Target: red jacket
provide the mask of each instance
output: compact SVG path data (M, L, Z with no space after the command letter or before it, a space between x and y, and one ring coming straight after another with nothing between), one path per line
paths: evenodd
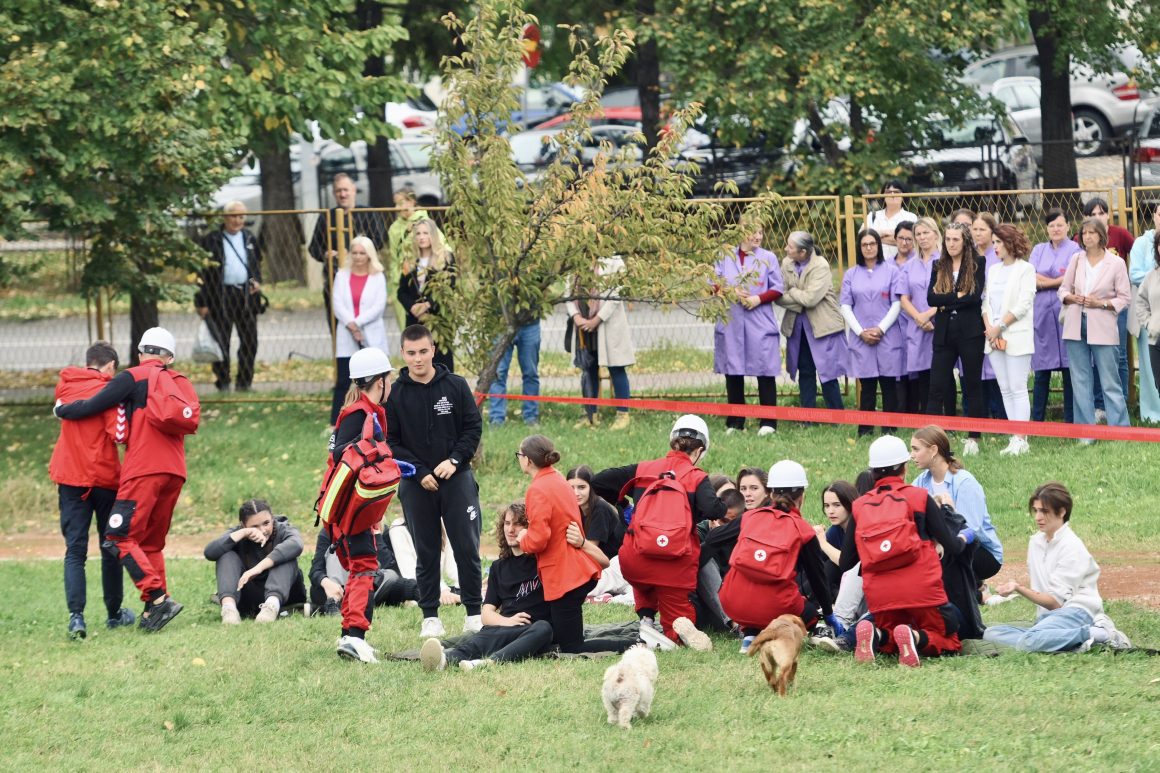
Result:
M55 483L69 486L102 488L115 490L119 483L121 468L116 442L126 442L128 427L124 411L119 405L79 421L62 421L60 435L54 447L49 464L49 476ZM92 368L68 367L61 371L54 398L65 403L92 397L108 383L111 378Z
M74 421L97 415L120 404L124 405L129 427L129 443L122 465L121 482L148 475L169 474L185 479L187 474L183 437L168 434L154 427L147 418L145 409L148 399L148 376L154 369L164 367L160 360L148 360L140 365L124 370L107 383L102 389L90 398L66 403L56 408L56 415L63 419Z
M742 516L739 537L730 562L733 567L726 575L719 592L720 601L725 612L733 621L746 628L764 628L770 621L783 614L803 615L806 598L801 593L797 580L797 569L802 547L816 538L815 532L803 519L799 511L795 509L788 513L772 507L746 511ZM780 579L757 577L738 570L735 565L739 552L746 543L745 537L752 533L763 537L770 529L778 530L792 546L786 553L787 575Z
M567 543L566 532L569 523L575 521L583 533L583 519L573 491L559 472L548 466L537 471L525 495L528 524L527 532L519 542L523 552L536 555L538 571L543 585L545 601L553 601L601 575L596 562L581 550Z

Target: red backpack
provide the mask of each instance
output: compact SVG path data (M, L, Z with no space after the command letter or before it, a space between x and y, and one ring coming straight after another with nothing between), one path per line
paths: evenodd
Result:
M907 486L897 489L886 486L880 486L857 499L853 506L855 522L856 546L864 571L881 572L897 569L910 565L919 556L923 541L919 534L915 520L915 513L924 511L927 495L925 490Z
M197 433L200 417L200 402L190 381L183 375L164 367L151 369L148 376L148 393L146 403L146 415L149 422L160 431L170 435L180 437Z
M376 417L368 410L360 439L348 445L337 463L332 464L323 483L316 506L317 518L315 523L324 522L333 540L344 534L357 534L368 529L382 519L401 481L402 472L385 441L375 439Z
M633 489L643 485L644 489L634 505L631 521L626 531L625 540L632 542L637 553L648 558L675 559L690 556L693 550L692 535L693 516L688 492L679 480L674 472L670 470L655 476L638 477L628 482L620 493L619 500L623 500Z
M762 507L743 514L737 542L730 558L730 566L753 581L765 583L795 579L797 562L802 543L801 533L793 515L770 507Z

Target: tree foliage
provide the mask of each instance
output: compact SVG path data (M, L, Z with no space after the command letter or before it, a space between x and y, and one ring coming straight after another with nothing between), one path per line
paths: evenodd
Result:
M791 139L795 121L806 118L820 145L820 153L805 155L796 183L811 192L847 192L859 186L877 184L883 174L896 171L899 152L926 138L932 114L960 117L979 103L966 88L951 88L964 62L963 54L991 44L1006 28L998 0L958 0L833 3L828 0L661 0L659 37L666 67L674 73L677 97L704 101L707 115L722 124L722 137L737 142L763 137L769 147L781 147ZM825 107L833 99L848 99L849 120L829 121Z
M720 206L689 204L692 180L673 159L681 134L695 115L695 107L675 113L671 130L640 164L627 147L618 152L607 146L588 164L580 163L580 144L588 133L588 120L600 110L599 99L605 80L622 66L630 51L630 36L620 28L591 40L570 29L568 43L574 57L564 80L587 90L586 98L574 106L574 121L555 139L559 147L551 164L531 178L514 165L508 140L497 117L509 115L519 102L511 77L520 64L520 29L533 19L517 0L484 0L470 21L448 15L446 22L461 43L463 53L445 60L444 77L450 92L438 128L439 153L434 160L452 204L447 225L448 238L456 247L460 284L455 288L445 285L436 289L448 335L457 332L461 354L478 370L480 389L489 385L499 357L520 326L543 318L555 305L569 298L567 287L584 287L599 293L615 290L620 298L675 301L707 297L720 246L735 237ZM597 262L615 254L623 258L625 270L612 276L596 276ZM450 128L463 119L468 128L463 136ZM723 301L709 307L720 313Z

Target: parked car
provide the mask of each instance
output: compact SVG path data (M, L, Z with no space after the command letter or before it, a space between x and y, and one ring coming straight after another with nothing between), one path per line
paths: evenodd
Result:
M438 107L423 91L416 96L401 102L387 103L385 110L385 120L401 129L404 133L417 132L428 132L434 129L438 115Z
M510 139L513 160L526 175L535 175L555 160L561 149L555 138L562 130L559 126L552 128L539 128L512 135ZM628 146L637 164L643 157L643 149L635 139L639 131L638 127L607 124L591 126L592 138L581 145L580 152L580 163L585 166L591 164L601 150L601 142L611 142L613 155Z
M544 121L566 112L572 108L573 104L583 98L582 92L563 83L557 82L541 86L528 87L521 96L520 107L508 116L495 116L495 123L500 130L512 133L533 128ZM466 132L466 120L460 119L452 129L461 135Z
M1135 186L1160 186L1160 98L1154 98L1141 104L1142 118L1131 158L1131 178Z
M601 125L605 124L631 126L639 128L642 120L641 110L639 106L629 107L606 107L598 114L591 119L590 124L595 125ZM565 112L544 121L536 126L537 129L547 129L562 126L572 119L572 112Z
M1104 152L1109 148L1111 138L1125 135L1135 126L1136 108L1140 99L1147 96L1125 72L1119 71L1108 74L1096 74L1088 67L1076 65L1071 71L1071 98L1077 136L1082 135L1087 141L1077 144L1077 155L1088 156ZM975 61L964 69L963 80L988 93L995 82L1002 78L1017 76L1039 77L1038 55L1035 46L1019 46L1000 51ZM1126 69L1132 69L1143 56L1138 49L1127 45L1116 54Z
M242 164L237 168L236 173L229 181L214 193L212 203L215 210L223 208L226 204L236 200L242 202L250 213L262 211L261 167L259 161L251 155L247 155ZM294 189L295 207L301 202L301 168L299 148L295 143L290 150L291 172Z
M956 124L945 118L934 116L932 122L937 138L932 147L919 149L903 154L902 163L909 171L909 180L914 190L947 191L1029 190L1039 187L1039 168L1027 139L1009 117L980 116ZM1020 203L1025 206L1035 205L1035 194L1020 195Z
M420 206L436 206L445 203L439 176L430 168L431 140L425 137L405 137L390 141L392 180L395 191L407 186L413 190ZM318 182L320 187L319 198L321 207L329 208L335 206L330 183L337 174L346 173L355 181L357 189L356 203L365 206L369 200L369 187L367 178L366 142L357 141L346 147L333 143L323 148L319 155Z

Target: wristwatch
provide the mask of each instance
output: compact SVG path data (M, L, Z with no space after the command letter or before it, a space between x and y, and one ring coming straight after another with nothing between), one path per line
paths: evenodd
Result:
M448 461L450 461L454 466L458 467L460 463L460 461L454 458L449 458Z

